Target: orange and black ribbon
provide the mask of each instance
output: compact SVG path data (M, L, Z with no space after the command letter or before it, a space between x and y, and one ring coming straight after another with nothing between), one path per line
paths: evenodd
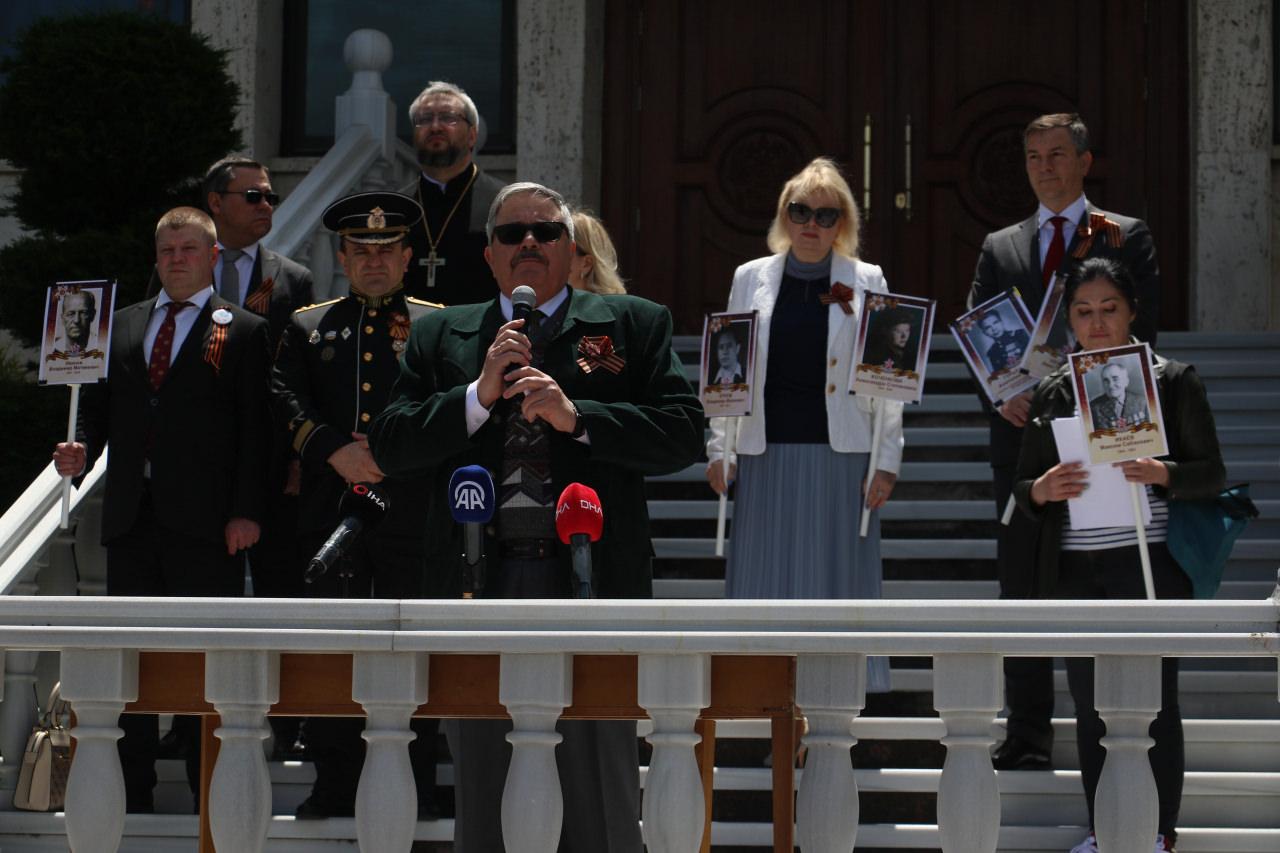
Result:
M589 374L597 368L603 368L615 374L619 373L625 365L625 361L614 352L612 341L608 335L603 336L585 336L579 341L578 352L582 357L577 359L578 366L585 372Z
M819 295L819 302L825 305L838 304L843 312L847 315L854 313L851 302L855 293L854 289L843 283L836 283L831 286L830 293Z
M1094 238L1100 233L1105 233L1107 244L1114 248L1120 248L1123 243L1123 236L1119 223L1109 219L1101 212L1091 212L1088 223L1079 229L1080 241L1072 252L1072 258L1079 259L1086 257L1092 246Z
M274 286L274 281L272 277L266 277L260 284L246 299L245 307L258 314L266 314Z
M409 338L411 329L411 319L407 314L397 312L390 314L389 330L389 334L392 339L396 341L405 341Z
M229 324L215 324L204 352L204 361L213 366L215 372L220 372L221 360L229 333Z

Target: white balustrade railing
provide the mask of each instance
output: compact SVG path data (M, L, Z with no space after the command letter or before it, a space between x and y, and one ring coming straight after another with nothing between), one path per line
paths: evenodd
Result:
M279 697L281 653L354 653L351 695L366 709L368 749L358 797L357 831L362 850L409 850L416 807L407 755L410 716L427 698L428 661L446 662L449 654L500 655L498 698L513 718L513 752L501 818L522 851L554 852L563 812L554 762L555 721L573 699L574 655L629 655L637 657L636 699L652 720L654 753L646 783L642 831L651 851L697 851L705 816L695 755L697 714L713 702L710 668L718 655L790 656L796 659L796 700L808 717L809 759L800 787L796 831L804 853L853 849L857 840L857 795L848 749L865 690L866 655L928 656L933 659L935 704L942 721L947 754L939 789L937 844L945 851L995 851L1000 827L1000 799L987 753L1001 696L1001 657L1008 655L1095 656L1097 707L1108 728L1106 764L1098 794L1095 829L1104 853L1149 849L1154 834L1156 793L1146 755L1146 730L1158 706L1161 657L1280 656L1280 598L1251 602L772 601L768 602L580 601L382 601L0 597L0 649L62 651L62 692L76 711L78 749L68 790L66 824L70 847L79 853L117 850L123 826L122 778L116 748L116 714L139 694L139 652L204 650L206 698L222 717L208 812L217 849L263 850L271 796L260 749L267 710Z

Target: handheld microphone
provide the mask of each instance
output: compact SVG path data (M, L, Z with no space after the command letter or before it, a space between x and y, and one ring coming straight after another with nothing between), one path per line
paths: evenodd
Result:
M491 520L496 507L495 487L492 477L484 467L473 465L457 468L451 476L448 487L449 503L453 520L464 527L464 597L470 598L483 589L484 579L483 526Z
M512 292L511 299L513 307L512 320L527 320L535 310L537 297L533 288L527 285L517 286ZM527 335L527 323L522 332Z
M592 574L590 543L600 540L603 524L603 516L600 500L595 490L580 483L571 483L565 488L557 502L556 517L556 529L561 541L571 546L572 561L575 584L574 598L592 598L591 578Z
M364 531L375 527L383 518L388 508L388 501L367 484L357 482L344 492L339 503L339 514L342 518L341 522L310 562L304 576L304 581L309 584L325 574L341 559L358 536Z

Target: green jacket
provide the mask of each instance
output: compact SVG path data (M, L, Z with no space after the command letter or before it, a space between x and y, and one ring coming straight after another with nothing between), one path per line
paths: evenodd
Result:
M693 464L699 457L705 432L701 405L671 347L672 320L666 308L635 296L603 296L573 289L563 326L549 345L541 369L556 380L581 413L590 443L584 444L561 432L552 432L551 473L555 493L574 481L592 487L599 495L604 516L603 536L593 549L596 594L601 597L649 597L652 593L651 545L644 491L644 475L672 473ZM427 529L428 597L452 597L461 593L462 531L452 519L446 492L450 476L461 465L480 464L492 473L500 469L504 431L496 416L468 437L465 422L465 388L479 376L486 352L504 321L497 299L484 304L452 306L415 322L389 404L374 421L368 437L375 460L388 476L409 476L431 471ZM625 364L616 374L602 367L587 372L577 363L581 339L606 335ZM486 555L497 554L492 536L486 543Z
M1191 366L1154 356L1154 370L1170 454L1161 460L1170 470L1169 488L1156 487L1157 494L1169 500L1210 498L1224 488L1225 472L1212 413L1202 381ZM1069 363L1045 378L1035 390L1021 446L1014 491L1019 508L1039 522L1033 595L1040 598L1053 598L1057 587L1062 530L1067 510L1066 501L1050 502L1039 508L1030 499L1031 486L1037 478L1060 461L1051 428L1052 419L1074 416L1076 405L1070 382Z

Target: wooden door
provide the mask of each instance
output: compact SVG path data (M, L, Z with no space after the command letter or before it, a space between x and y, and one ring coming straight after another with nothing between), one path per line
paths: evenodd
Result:
M884 267L892 290L938 298L940 323L960 313L984 234L1029 216L1036 207L1022 165L1021 128L1038 113L1079 109L1093 131L1095 164L1085 192L1100 206L1148 219L1155 234L1163 275L1163 328L1186 328L1186 65L1184 0L1153 5L1137 0L1090 0L1047 6L1009 0L867 0L863 3L814 0L801 7L755 0L611 2L606 20L604 211L633 291L671 306L679 332L697 332L707 311L722 310L735 266L768 253L763 239L783 182L816 154L828 154L842 164L859 204L869 197L860 255Z

